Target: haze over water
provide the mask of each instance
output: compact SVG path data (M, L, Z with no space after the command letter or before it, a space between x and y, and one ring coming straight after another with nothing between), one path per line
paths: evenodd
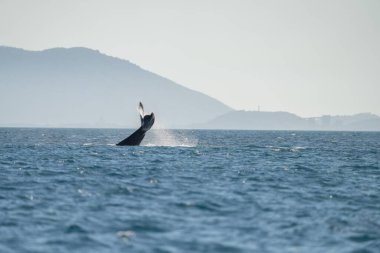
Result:
M16 129L0 128L0 252L286 252L379 252L380 248L380 133L370 132L301 132L279 131L170 131L163 135L155 130L148 133L141 147L120 147L113 145L128 134L130 130L92 129Z

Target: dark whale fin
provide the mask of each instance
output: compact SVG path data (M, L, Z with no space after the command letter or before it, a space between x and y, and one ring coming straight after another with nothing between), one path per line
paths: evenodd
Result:
M115 145L122 146L135 146L140 145L141 142L145 136L145 130L144 132L141 126L139 129L138 129L128 137L123 140L117 144Z
M128 137L115 145L122 146L133 146L140 145L141 142L145 136L145 134L153 125L155 120L155 116L153 112L149 115L144 115L144 111L143 104L140 102L138 107L138 111L140 115L141 125L142 126L138 129Z

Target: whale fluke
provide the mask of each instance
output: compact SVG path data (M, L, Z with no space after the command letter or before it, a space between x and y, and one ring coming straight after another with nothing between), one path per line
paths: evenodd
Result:
M144 110L143 104L140 102L138 107L137 109L140 115L141 125L142 126L138 129L128 137L115 145L122 146L133 146L140 145L141 142L145 136L145 134L153 125L155 120L155 116L153 112L149 115L145 115Z
M142 103L140 102L139 101L139 105L137 109L139 113L141 122L141 126L143 124L144 112L144 108Z

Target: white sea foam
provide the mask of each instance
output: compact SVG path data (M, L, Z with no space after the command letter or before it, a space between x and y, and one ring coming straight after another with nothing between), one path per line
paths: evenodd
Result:
M271 146L266 146L266 148L268 148L272 150L273 151L277 152L281 151L285 151L298 152L306 149L306 147L298 146L291 147Z

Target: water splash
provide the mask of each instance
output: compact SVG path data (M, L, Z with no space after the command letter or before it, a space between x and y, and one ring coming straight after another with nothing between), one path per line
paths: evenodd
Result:
M175 132L168 129L155 129L149 132L150 133L143 145L146 146L158 146L179 147L196 147L198 142L197 138L190 137L186 135L182 132Z

